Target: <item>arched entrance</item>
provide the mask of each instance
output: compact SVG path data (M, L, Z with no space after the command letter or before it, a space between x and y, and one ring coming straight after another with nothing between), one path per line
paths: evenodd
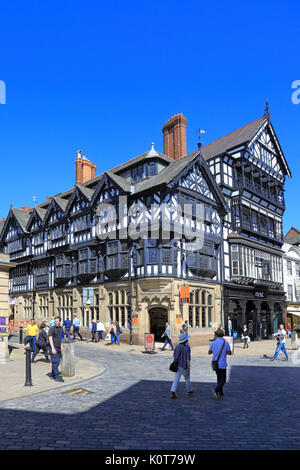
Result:
M165 330L165 324L168 320L168 311L166 308L160 307L150 308L149 312L150 332L154 334L155 336L155 341L162 341L161 337Z

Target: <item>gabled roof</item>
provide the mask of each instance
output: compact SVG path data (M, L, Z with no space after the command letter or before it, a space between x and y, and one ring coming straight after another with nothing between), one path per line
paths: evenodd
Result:
M16 208L12 208L11 211L15 217L21 228L24 232L26 231L26 227L29 219L30 218L30 214L27 212L23 210Z
M182 174L187 172L194 163L198 162L201 167L201 170L214 196L218 201L222 208L222 214L228 213L228 209L223 194L212 176L209 168L202 155L201 150L198 150L187 156L175 161L156 175L146 180L140 182L135 185L135 194L137 194L164 184L171 187L180 178Z
M70 198L67 202L65 213L68 214L78 194L78 192L82 194L84 198L85 198L90 202L92 199L95 191L88 188L79 183L77 183Z
M130 192L131 188L131 182L126 179L110 171L106 172L105 172L111 179L114 182L125 192L131 193Z
M29 218L26 226L26 230L29 231L29 228L34 218L37 217L43 222L46 215L46 210L39 207L35 207L30 213L30 217Z
M53 199L54 199L54 200L63 212L65 212L68 202L68 201L60 197L55 196Z
M244 146L252 144L256 136L263 127L268 127L277 148L280 159L280 164L285 174L289 177L291 177L291 173L281 147L271 122L269 113L266 115L248 124L225 136L203 147L202 150L203 155L206 160Z
M222 154L234 148L239 147L249 142L262 126L267 118L264 116L260 118L215 141L201 148L204 159L208 159L212 157L217 155Z

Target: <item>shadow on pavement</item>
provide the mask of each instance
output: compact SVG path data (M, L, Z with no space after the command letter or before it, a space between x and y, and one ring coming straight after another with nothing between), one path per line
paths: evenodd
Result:
M24 399L23 405L28 407L27 411L14 409L0 408L0 449L18 448L33 449L47 448L60 449L178 449L182 450L193 449L299 449L300 445L300 368L279 366L272 367L232 366L229 382L224 387L225 397L217 401L212 399L212 392L215 382L192 382L196 393L191 396L186 395L185 382L180 382L177 399L171 400L170 395L171 381L145 379L114 395L114 390L107 390L105 377L95 384L91 382L83 385L91 394L68 395L65 390L54 392L51 411L34 411L35 401L44 402L49 406L50 394ZM86 409L88 403L90 408Z

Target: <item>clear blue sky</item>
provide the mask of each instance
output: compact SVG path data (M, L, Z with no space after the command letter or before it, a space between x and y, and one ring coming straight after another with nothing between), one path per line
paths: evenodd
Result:
M75 156L78 148L98 167L97 174L150 149L153 141L158 151L163 151L162 126L172 114L181 112L187 117L188 153L196 148L198 128L207 130L202 143L208 143L262 116L264 112L266 96L269 100L272 121L294 177L286 185L286 211L284 221L284 232L292 225L300 228L299 208L300 168L300 105L291 104L292 82L300 78L300 0L272 1L205 1L198 0L126 1L19 1L2 3L0 21L0 80L5 81L7 89L7 105L0 105L0 137L1 183L0 217L6 217L11 203L15 207L33 204L33 195L42 203L47 195L51 196L72 187L75 182Z

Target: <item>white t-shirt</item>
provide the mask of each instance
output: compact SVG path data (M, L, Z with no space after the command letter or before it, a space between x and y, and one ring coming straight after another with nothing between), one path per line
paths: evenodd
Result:
M286 330L282 329L284 330L280 330L279 337L280 343L285 343L286 341Z
M97 325L97 331L103 331L105 330L104 325L102 322L98 322Z

